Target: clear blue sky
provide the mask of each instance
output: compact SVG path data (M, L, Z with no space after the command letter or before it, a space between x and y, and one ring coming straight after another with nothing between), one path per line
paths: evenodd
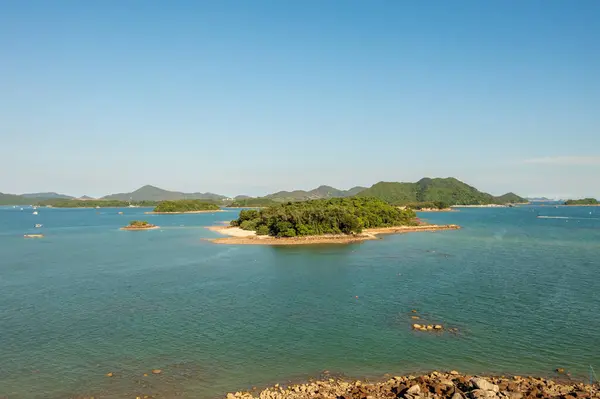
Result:
M282 189L310 189L322 184L345 188L383 181L413 181L422 177L454 176L494 195L511 190L523 195L600 196L600 1L517 0L513 1L201 1L46 1L8 0L0 3L0 192L54 191L95 196L132 190L147 183L174 190L258 195Z

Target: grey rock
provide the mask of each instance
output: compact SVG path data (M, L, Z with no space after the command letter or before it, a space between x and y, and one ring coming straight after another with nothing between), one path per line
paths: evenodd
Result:
M419 385L417 384L412 386L407 390L407 392L408 394L413 395L417 395L417 396L421 393L421 389Z
M474 390L469 392L469 396L474 399L492 399L497 398L497 396L496 392L489 390L480 389L476 389Z
M521 399L523 398L523 394L521 392L517 392L503 391L504 396L510 399Z
M487 381L486 379L482 378L473 378L471 381L476 388L487 391L499 392L499 388L498 386Z

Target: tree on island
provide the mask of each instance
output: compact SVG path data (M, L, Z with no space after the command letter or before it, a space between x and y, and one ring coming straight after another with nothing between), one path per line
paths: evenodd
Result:
M231 226L238 226L242 229L256 231L258 235L268 235L276 237L288 237L333 234L357 234L368 228L401 226L417 224L415 212L410 209L401 210L379 199L364 197L352 197L298 202L290 202L270 207L260 210L241 210L239 217L231 222Z

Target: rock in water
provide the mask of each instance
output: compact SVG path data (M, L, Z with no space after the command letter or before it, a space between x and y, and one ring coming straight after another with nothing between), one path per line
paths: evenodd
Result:
M155 369L151 371L153 372L151 373L155 374L159 374L163 371L159 369Z
M475 387L482 390L495 392L499 392L499 387L483 378L472 378L471 381Z

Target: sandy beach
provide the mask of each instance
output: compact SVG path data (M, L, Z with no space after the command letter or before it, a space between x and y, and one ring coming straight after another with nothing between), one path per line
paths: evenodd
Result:
M420 225L418 226L404 226L368 229L364 230L362 234L346 235L342 234L338 235L307 236L282 238L267 236L257 236L255 232L243 230L238 227L220 226L216 226L206 227L210 230L230 237L213 239L209 241L218 244L243 245L300 245L323 244L346 244L370 240L381 239L377 236L388 234L399 234L413 232L429 232L460 229L459 225Z

